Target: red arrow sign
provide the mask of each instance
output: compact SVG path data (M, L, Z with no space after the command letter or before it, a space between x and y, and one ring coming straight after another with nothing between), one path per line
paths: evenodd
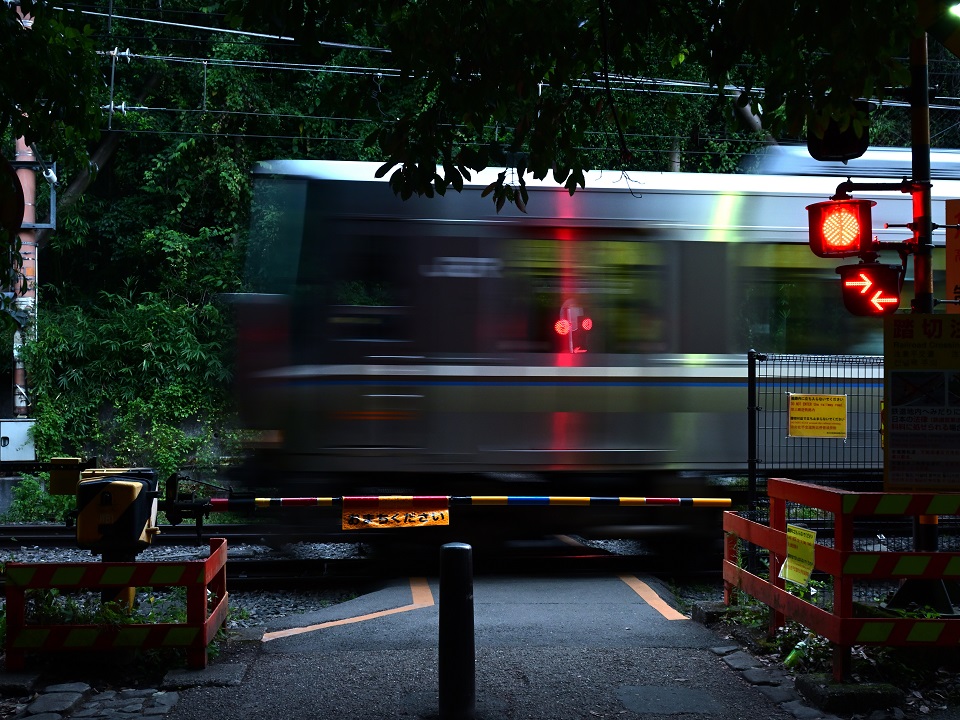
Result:
M859 275L860 280L848 280L845 282L845 286L850 287L861 287L860 294L866 294L869 289L873 284L872 280L865 274L861 272ZM876 295L872 301L872 302L876 302ZM879 295L880 291L876 294Z
M895 303L899 304L899 297L886 297L882 296L882 290L878 290L876 294L870 300L871 304L875 306L878 311L883 311L886 304Z

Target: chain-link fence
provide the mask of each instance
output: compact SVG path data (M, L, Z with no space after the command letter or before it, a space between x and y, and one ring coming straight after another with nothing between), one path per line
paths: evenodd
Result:
M753 456L749 458L751 486L761 494L766 477L778 476L829 484L840 483L860 489L879 489L878 484L882 483L883 455L881 440L881 408L883 396L883 357L852 355L791 355L767 354L751 351L748 356L749 367L748 400L750 447ZM797 395L810 395L826 398L841 397L845 399L843 414L844 430L841 436L827 437L791 432L790 401Z
M751 351L748 356L748 396L751 495L756 499L746 514L756 521L767 524L769 515L766 499L766 479L781 477L852 491L883 492L883 456L881 414L884 391L884 360L882 356L778 355ZM790 397L796 395L845 396L845 437L805 436L790 432ZM915 547L916 524L913 517L892 515L858 518L855 524L854 550L864 552L907 552ZM788 501L786 509L788 523L816 531L816 544L833 547L834 514ZM938 518L937 549L953 550L960 545L960 517L942 516ZM897 584L857 581L855 596L858 601L870 604L889 599ZM828 610L832 605L832 585L815 572L808 600ZM767 560L744 547L755 569ZM960 604L960 597L950 599Z

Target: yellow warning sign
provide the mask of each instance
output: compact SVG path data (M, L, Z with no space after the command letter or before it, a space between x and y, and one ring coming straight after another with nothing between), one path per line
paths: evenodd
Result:
M808 585L814 566L816 532L808 529L793 525L787 525L787 556L778 576L785 580L804 586Z
M357 496L343 498L342 511L342 529L347 530L423 527L449 525L449 504L447 496Z
M830 395L790 393L789 397L788 418L788 437L835 438L845 439L847 435L847 395Z

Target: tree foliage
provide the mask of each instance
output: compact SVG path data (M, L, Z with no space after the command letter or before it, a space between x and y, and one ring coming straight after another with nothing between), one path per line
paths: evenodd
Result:
M626 131L622 94L624 82L675 76L678 66L692 67L721 96L735 90L737 104L750 107L770 133L799 133L807 123L820 134L830 119L864 124L851 102L862 97L882 99L910 81L902 60L912 39L919 35L916 3L911 0L867 0L845 4L818 0L772 3L767 0L681 0L668 3L625 0L572 0L560 4L542 0L487 0L465 3L452 0L368 0L363 5L369 41L391 52L385 61L398 70L398 92L420 98L391 117L381 117L369 141L379 147L386 161L382 169L399 195L443 193L448 187L459 189L464 176L493 164L508 170L492 190L495 202L525 197L523 176L528 172L540 180L551 175L573 193L590 166L588 133L601 133L618 151L616 167L636 166ZM292 36L320 57L330 52L320 41L348 41L358 22L358 6L304 1L276 7L242 0L225 0L236 20Z
M152 466L165 475L184 465L216 466L220 452L232 450L223 415L230 371L225 362L230 339L219 307L211 303L198 308L182 304L176 307L151 293L104 293L99 307L86 309L75 306L58 306L41 313L38 340L26 346L25 355L37 393L33 411L39 423L34 442L41 458L67 453L83 457L98 457L105 466Z
M16 137L23 136L28 143L38 142L50 144L95 138L99 133L100 114L98 105L84 100L83 93L91 91L101 85L102 79L96 56L92 30L79 15L47 3L22 0L16 4L4 4L0 10L0 62L5 71L0 75L0 131L10 128Z

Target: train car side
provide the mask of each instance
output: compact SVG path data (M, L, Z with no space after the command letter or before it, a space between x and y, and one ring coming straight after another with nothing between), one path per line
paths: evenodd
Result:
M779 352L882 352L880 327L874 319L848 317L842 310L834 268L808 252L805 206L833 194L833 182L824 179L672 174L598 175L572 197L562 189L532 183L527 215L507 207L499 215L478 190L489 180L481 176L461 194L400 201L366 164L285 161L259 167L249 278L254 291L239 302L239 397L245 421L262 447L274 480L322 481L345 492L391 472L417 488L491 477L610 479L641 494L664 478L743 473L747 462L746 351L752 347ZM892 223L910 216L910 197L879 195L875 219ZM878 233L891 240L897 230Z

